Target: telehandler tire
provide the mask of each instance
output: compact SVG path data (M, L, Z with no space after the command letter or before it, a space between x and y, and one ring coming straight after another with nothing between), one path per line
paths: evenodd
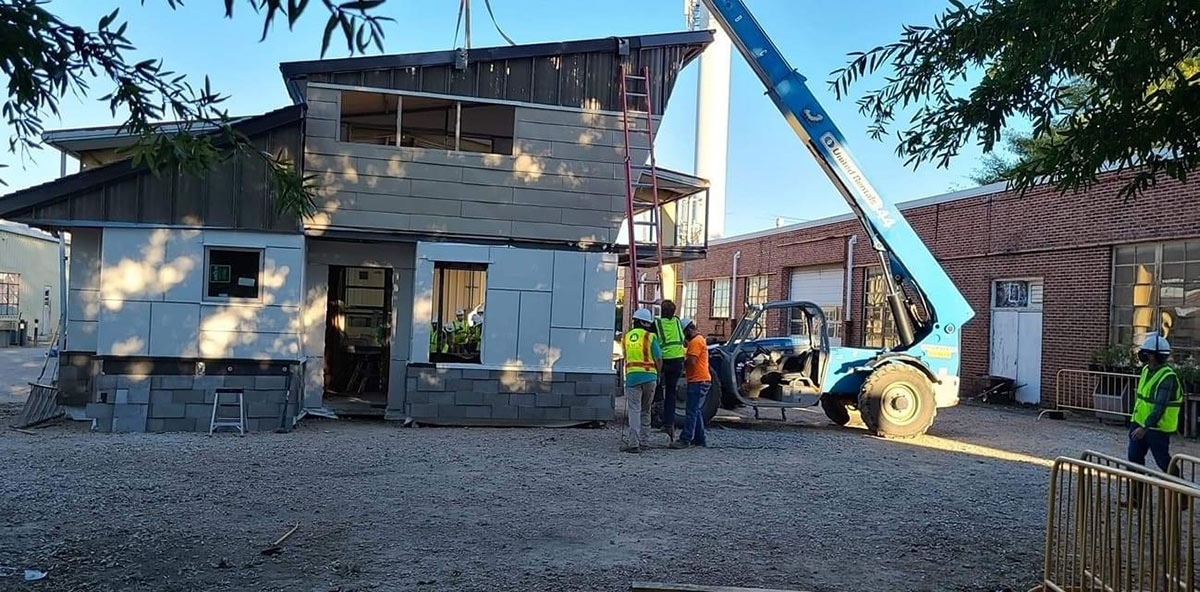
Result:
M721 383L714 374L710 388L701 407L701 415L706 426L710 424L712 419L716 414L721 405L722 399ZM682 428L686 418L686 381L681 380L676 391L676 409L675 422L677 428Z
M839 426L845 426L850 420L850 416L848 407L853 404L852 400L846 397L833 395L826 395L821 397L821 406L828 418Z
M924 434L932 424L936 413L936 407L932 384L927 376L915 367L902 363L889 363L875 369L863 384L859 396L858 406L864 423L873 434L887 438L910 438Z

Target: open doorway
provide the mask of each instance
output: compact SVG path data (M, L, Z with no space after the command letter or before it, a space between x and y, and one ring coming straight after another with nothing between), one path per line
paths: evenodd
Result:
M330 409L345 414L382 415L386 409L392 328L392 290L393 274L391 269L379 268L330 266L326 335L325 402Z
M429 361L436 363L480 363L483 344L484 302L486 291L486 264L438 262L434 270L432 323L429 349Z

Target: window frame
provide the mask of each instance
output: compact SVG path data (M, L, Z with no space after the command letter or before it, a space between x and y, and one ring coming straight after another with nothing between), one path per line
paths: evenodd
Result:
M699 311L698 306L699 281L688 281L680 283L680 316L689 318L696 319Z
M746 277L743 305L745 309L754 304L764 304L770 301L769 285L770 287L769 275L763 274ZM752 287L756 284L762 284L757 286L753 290ZM754 296L757 290L759 296Z
M1187 308L1189 285L1200 291L1200 278L1189 283L1190 267L1200 267L1200 240L1180 239L1126 243L1112 246L1110 250L1110 271L1107 338L1109 345L1134 347L1139 338L1137 319L1138 310L1144 308L1150 311L1148 331L1162 331L1164 310L1171 310L1170 327L1167 334L1178 359L1195 358L1200 352L1200 327L1180 327L1188 317L1177 313L1178 308ZM1163 305L1165 289L1178 287L1180 304ZM1138 283L1138 267L1151 265L1149 283ZM1147 289L1149 303L1139 306L1135 299L1140 285ZM1134 274L1130 282L1118 282L1121 268L1132 268ZM1119 290L1132 290L1128 304L1118 304ZM1180 266L1179 277L1167 279L1165 268ZM1120 252L1127 249L1132 252L1131 261L1120 263ZM1179 250L1183 258L1166 260L1166 252ZM1152 250L1152 260L1139 261L1142 250ZM1118 323L1122 312L1128 311L1128 323ZM1127 328L1129 341L1125 341L1121 334ZM1186 339L1179 339L1179 331L1185 331Z
M866 348L889 349L899 344L898 335L890 308L886 300L886 295L876 303L872 303L871 294L871 288L873 284L878 285L886 292L884 285L883 270L878 266L870 266L865 268L863 279L862 298L862 345ZM877 333L871 330L876 310L878 311L878 321L881 327L881 331ZM872 275L878 278L876 282L872 281Z
M472 366L479 366L483 364L483 355L486 344L487 328L486 311L487 288L489 281L488 276L490 265L486 263L446 260L438 260L433 262L431 282L431 293L432 303L429 322L431 331L435 322L439 325L437 336L439 347L447 336L443 329L446 316L451 322L455 320L455 308L444 308L446 295L443 291L446 271L462 271L480 274L481 281L473 285L466 286L472 294L478 293L479 304L485 304L484 327L479 339L477 360L453 358L453 354L446 354L430 349L427 353L427 361L438 365L453 364ZM428 341L424 347L429 348Z
M342 139L341 134L343 112L341 99L342 93L349 92L395 96L397 100L395 144L391 144L392 147L410 150L439 150L449 152L459 152L471 154L492 155L514 157L516 149L516 105L506 101L502 102L475 99L467 100L457 96L432 93L406 92L379 88L333 85L324 85L320 88L329 88L339 91L336 140L341 143L375 146L389 146L388 144L378 144L355 142ZM404 101L405 97L449 101L454 104L454 148L427 148L412 146L403 146L403 123ZM511 143L508 152L487 152L467 151L461 149L462 135L462 114L464 104L507 108L512 110L512 124L509 137Z
M715 278L711 280L710 301L710 318L715 319L728 319L732 318L732 293L731 278ZM719 312L718 308L718 294L723 292L724 298L724 302ZM718 291L718 285L724 285L724 290Z
M238 303L260 303L264 302L263 278L265 270L265 248L238 246L204 245L204 266L203 271L204 275L202 301L207 302ZM252 252L258 255L258 269L256 277L256 297L210 296L210 289L211 255L213 251Z
M17 272L0 272L0 294L4 294L3 299L7 301L7 295L11 294L15 300L8 302L0 301L0 317L20 317L20 303L21 297L20 290L21 274ZM13 312L6 314L2 311L7 308L11 308ZM1 281L7 276L11 276L11 281Z

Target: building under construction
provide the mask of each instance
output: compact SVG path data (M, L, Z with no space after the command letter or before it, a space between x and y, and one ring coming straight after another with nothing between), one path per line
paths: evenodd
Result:
M318 213L304 218L276 213L272 186L262 160L241 155L198 179L172 170L157 175L121 156L133 140L112 127L49 131L46 142L81 162L80 172L0 198L0 216L73 236L60 402L85 409L97 430L140 431L209 430L218 389L241 399L248 429L273 429L307 413L356 413L433 423L492 425L566 425L613 419L616 382L612 359L618 264L630 262L620 226L629 213L653 222L637 242L655 256L642 267L705 255L703 179L645 166L679 72L714 39L711 31L690 32L479 49L284 63L280 72L294 104L234 123L259 148L291 161L319 184Z

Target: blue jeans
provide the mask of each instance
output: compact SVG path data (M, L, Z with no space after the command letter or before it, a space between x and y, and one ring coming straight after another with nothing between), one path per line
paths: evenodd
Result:
M1140 426L1132 423L1129 428L1130 434L1127 455L1127 460L1140 464L1145 464L1147 452L1152 453L1156 463L1163 472L1167 471L1170 459L1169 446L1170 434L1152 429L1145 429L1143 438L1135 441L1132 437L1133 430Z
M674 428L676 411L676 390L680 379L684 374L684 361L681 357L677 359L663 359L662 371L655 395L655 402L662 405L662 414L658 418L664 428Z
M706 446L706 434L703 415L701 409L711 386L711 382L688 382L687 387L687 396L685 421L679 442L700 446Z

